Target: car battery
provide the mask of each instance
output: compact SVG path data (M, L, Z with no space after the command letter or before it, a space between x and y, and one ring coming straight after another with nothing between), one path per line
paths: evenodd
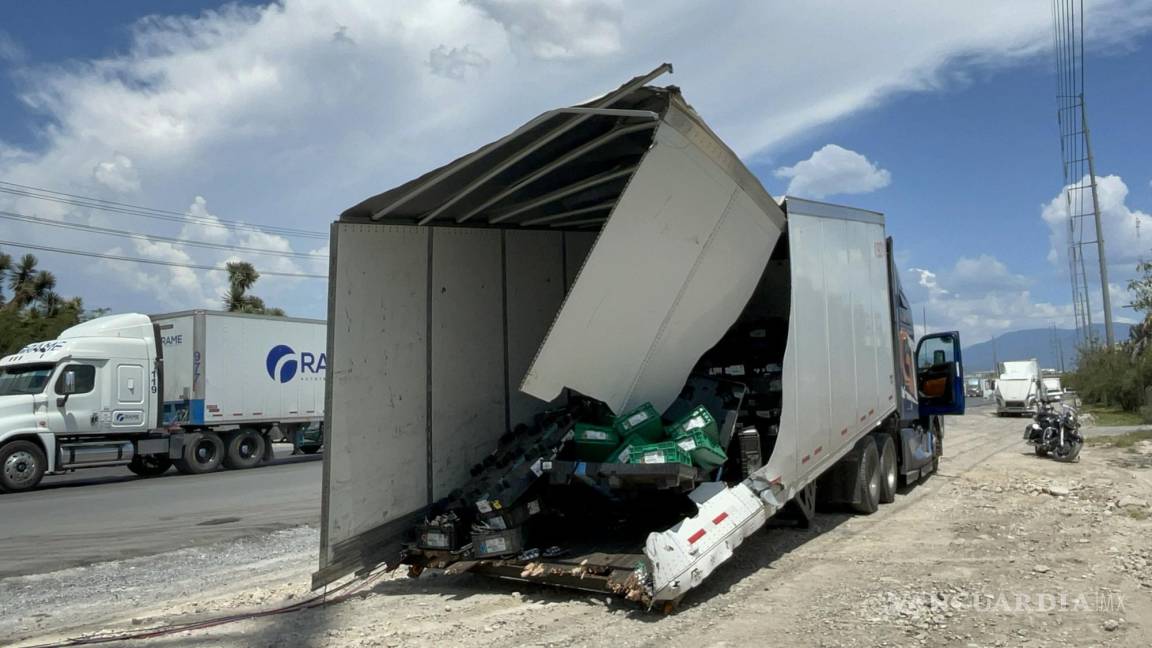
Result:
M519 554L524 548L524 535L521 527L502 530L474 530L472 534L473 553L476 558L488 558L515 555Z
M737 433L738 445L740 456L740 462L742 474L747 477L760 468L763 464L762 447L759 430L754 427L748 427Z
M660 415L650 403L645 403L639 407L617 418L613 424L622 439L634 435L650 443L661 441L665 437Z
M456 524L424 524L417 527L417 546L422 549L446 551L453 551L461 547L464 535Z
M497 510L515 506L529 491L538 480L542 473L541 460L537 459L531 462L525 461L515 466L492 484L486 494L478 499L475 503L478 512L482 515Z
M542 508L539 500L531 500L523 505L509 508L496 509L480 516L480 524L495 530L505 530L521 526L526 523L529 518L541 512Z

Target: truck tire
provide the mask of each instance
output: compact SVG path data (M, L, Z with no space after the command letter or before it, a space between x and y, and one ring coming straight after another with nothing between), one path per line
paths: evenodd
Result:
M266 440L258 431L247 428L243 428L229 436L224 456L224 466L230 469L244 469L253 467L259 464L264 458L266 446Z
M185 437L183 455L173 463L181 474L201 474L211 472L219 469L224 453L224 446L219 436L212 432L190 433Z
M879 502L885 504L895 502L898 483L898 471L895 442L890 434L883 434L878 437L880 481Z
M16 440L9 443L0 448L0 491L9 492L17 492L29 490L36 487L42 479L47 466L46 456L41 448L35 443L24 440Z
M856 512L864 514L871 514L877 511L879 506L879 493L881 485L881 476L879 462L879 455L876 444L872 441L864 444L858 464L857 485L860 490L859 500L853 504L853 508Z
M128 469L135 474L142 477L154 477L164 474L172 465L172 460L165 456L155 455L138 455L134 456L128 465Z

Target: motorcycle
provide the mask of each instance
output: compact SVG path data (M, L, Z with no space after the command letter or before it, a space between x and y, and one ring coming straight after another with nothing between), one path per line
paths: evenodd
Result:
M1068 462L1076 461L1083 445L1083 438L1079 432L1080 425L1077 408L1067 403L1062 403L1058 414L1050 401L1044 401L1033 418L1033 423L1027 426L1024 433L1024 440L1034 446L1036 456L1051 456L1055 461Z

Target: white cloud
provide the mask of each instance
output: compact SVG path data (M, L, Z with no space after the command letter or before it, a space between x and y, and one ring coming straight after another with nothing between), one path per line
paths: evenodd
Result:
M789 167L780 167L773 172L776 177L790 180L785 193L792 196L820 199L830 195L867 193L888 186L892 180L888 170L882 169L862 155L834 144L829 144L812 153L809 158Z
M1123 179L1119 175L1097 176L1097 188L1102 226L1109 264L1131 269L1142 256L1147 258L1152 247L1152 214L1131 208L1126 204L1129 190ZM1063 269L1067 263L1069 204L1064 189L1042 207L1041 216L1050 229L1049 239L1050 247L1048 259ZM1072 201L1078 201L1083 193L1084 203L1071 205L1071 214L1091 213L1090 191L1071 191ZM1083 240L1094 241L1092 216L1082 219L1087 226ZM1085 251L1085 259L1094 264L1096 257L1094 245L1087 245ZM1087 186L1089 176L1085 176L1077 185Z
M550 0L544 3L533 0L464 0L478 8L505 28L513 41L524 46L532 56L541 59L572 59L608 55L621 50L623 11L620 0Z
M737 3L718 11L713 4L672 0L658 6L605 1L525 3L504 0L286 1L258 7L227 5L196 17L153 17L134 25L133 42L114 57L64 64L10 63L20 84L17 98L37 113L35 147L24 149L0 141L0 179L180 211L201 195L204 213L247 222L320 231L350 204L404 182L510 131L542 111L600 94L668 59L677 73L658 82L681 85L688 100L738 153L748 158L769 153L782 142L908 91L930 92L952 85L973 69L1014 65L1050 54L1050 10L1042 5L982 1L965 3L808 3L786 11L768 3ZM114 308L151 309L176 294L193 306L213 297L221 273L201 273L200 289L156 268L94 273L88 260L44 254L42 262L60 277L62 290ZM2 208L160 234L219 239L235 245L249 239L236 232L181 231L181 225L3 196ZM1088 5L1088 41L1100 47L1126 42L1152 28L1152 6L1132 0L1103 0ZM265 277L255 292L295 314L323 316L325 282ZM58 247L105 251L125 241L77 234L52 237ZM296 267L323 273L323 262L251 256L258 268ZM227 257L223 252L175 245L194 262L215 265ZM10 240L47 243L48 229L21 225ZM316 248L317 241L290 239L293 250ZM131 161L135 182L117 162L114 152ZM131 289L108 278L117 274L131 274ZM111 181L92 172L111 161Z
M922 268L909 268L907 276L911 281L904 281L904 290L911 303L918 333L924 333L923 313L927 315L927 330L961 330L965 344L973 344L1010 330L1046 327L1053 324L1070 327L1074 324L1070 305L1037 300L1031 291L1032 281L1023 275L1011 272L1006 264L993 256L981 255L975 258L962 257L950 268L938 272Z
M111 159L97 163L92 172L93 178L101 185L117 193L130 193L139 191L140 187L139 177L131 159L121 153L115 153Z
M27 58L27 50L8 33L0 28L0 61L17 62L21 62Z

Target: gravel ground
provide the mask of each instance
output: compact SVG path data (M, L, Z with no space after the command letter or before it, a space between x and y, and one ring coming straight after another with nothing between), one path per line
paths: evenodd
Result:
M1077 464L1063 464L1035 457L1019 438L1024 420L995 418L982 408L949 423L940 474L915 487L870 517L824 512L813 530L798 530L779 523L747 540L735 557L668 616L647 612L621 600L469 576L426 576L416 581L393 574L339 604L152 639L148 645L306 646L673 646L712 647L771 644L826 647L873 646L1150 646L1152 636L1152 443L1129 449L1088 447ZM300 530L276 533L268 539L0 581L0 637L56 639L87 632L154 625L301 601L315 557L315 531Z

